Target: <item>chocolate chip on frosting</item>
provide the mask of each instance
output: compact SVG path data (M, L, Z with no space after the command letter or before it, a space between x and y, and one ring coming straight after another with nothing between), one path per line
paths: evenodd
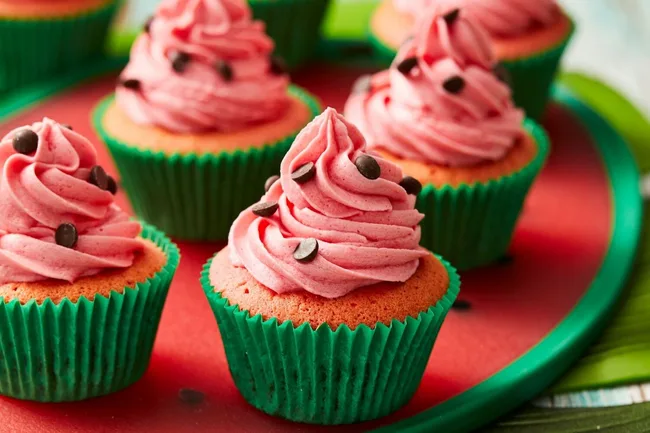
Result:
M144 31L147 33L149 33L151 29L151 25L154 19L153 15L152 17L151 15L146 21L144 25Z
M258 203L252 206L252 212L256 215L262 217L269 217L273 215L278 209L278 202L273 201Z
M70 125L65 123L61 123L63 124L59 124L63 127L69 130L73 130L73 127Z
M269 177L266 181L264 185L265 192L268 192L272 186L276 181L280 179L280 176L276 175Z
M108 177L108 183L107 190L112 193L111 194L115 195L117 193L118 187L117 183L113 177L109 176Z
M319 245L317 240L313 238L307 238L300 242L294 251L293 256L296 261L303 263L308 263L314 260L317 256L319 248Z
M460 9L456 8L455 8L444 15L443 18L446 22L448 26L449 26L453 25L456 20L458 19L460 11Z
M32 153L36 151L38 147L39 139L38 135L33 131L29 129L23 129L15 133L12 142L14 150L19 153L27 155Z
M372 157L368 155L360 155L355 161L355 165L360 173L366 178L372 180L378 179L381 175L381 169L379 165L376 160Z
M217 71L221 76L224 81L228 82L232 81L233 77L233 72L232 68L228 62L221 60L220 60L215 63L215 68Z
M171 61L172 67L176 72L180 73L184 72L191 59L189 54L181 51L172 51L169 57L170 61Z
M118 85L119 85L127 89L136 91L140 89L141 85L140 81L136 79L121 79L121 77L118 81Z
M401 61L397 66L397 70L401 73L405 75L407 75L411 72L413 68L417 66L419 60L415 57L410 57Z
M55 242L59 245L68 248L73 248L76 246L78 239L78 233L76 228L73 224L67 223L62 223L57 229L55 233Z
M465 82L463 78L459 76L453 76L444 81L443 87L448 93L453 94L458 94L463 90L465 86Z
M316 170L315 166L312 162L308 162L300 167L291 174L291 177L296 183L301 184L305 183L312 179L316 175Z
M400 181L399 185L409 194L417 195L422 191L422 186L420 182L416 179L410 176L406 176Z
M372 88L372 75L363 75L357 79L353 85L352 93L364 93L369 92Z
M281 75L286 73L287 71L287 67L285 61L281 57L275 56L271 56L270 61L270 70L273 74L277 75Z
M102 190L108 190L109 182L109 177L101 166L97 165L92 167L88 178L88 182L98 187Z

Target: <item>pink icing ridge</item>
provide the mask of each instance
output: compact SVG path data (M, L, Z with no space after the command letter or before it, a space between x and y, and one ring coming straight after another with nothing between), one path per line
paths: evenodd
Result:
M281 164L281 180L275 183L261 201L278 201L279 209L271 218L255 216L250 208L242 212L231 228L229 239L232 263L237 266L243 266L261 283L277 293L283 293L302 290L327 298L340 297L357 288L380 282L404 282L414 274L419 264L419 258L429 253L419 247L421 232L419 223L423 217L414 207L416 196L407 194L399 184L403 177L400 167L373 155L381 169L381 177L373 181L361 175L354 163L357 157L366 153L365 142L360 132L333 109L329 107L300 133ZM309 263L300 263L294 259L293 253L300 241L306 238L316 238L320 244L317 259ZM308 161L316 165L316 176L305 184L298 184L291 179L291 173Z
M522 135L523 112L513 106L510 88L498 79L492 71L495 61L486 33L461 11L459 18L450 27L440 15L431 14L427 20L421 21L414 38L401 47L393 65L389 70L380 72L373 77L370 91L353 94L346 103L345 114L363 133L371 147L381 147L400 157L436 164L452 166L467 166L501 159ZM461 77L466 85L459 94L452 94L443 89L443 82L454 76ZM417 58L417 66L406 75L398 71L397 66L404 60L411 57Z
M140 81L140 89L136 91L121 87L117 88L117 102L135 123L155 125L177 133L201 132L215 130L228 132L242 129L253 124L279 119L289 106L288 86L289 80L286 74L273 74L270 69L270 57L275 45L264 32L264 23L252 20L250 10L243 0L166 0L159 7L148 32L140 35L131 49L131 60L121 75L122 79L136 79ZM183 72L175 72L169 57L175 51L187 53L192 58ZM231 81L224 80L215 67L218 61L225 61L231 66L233 77Z
M95 151L88 139L46 118L41 122L11 131L0 143L0 165L3 169L0 184L0 284L55 279L73 282L80 277L94 275L105 269L124 268L132 265L135 253L142 250L143 244L137 237L141 230L140 223L129 220L128 216L115 205L113 195L88 182L90 169L97 164ZM39 136L38 150L30 156L14 152L12 141L14 134L27 127ZM71 249L56 244L54 238L56 230L61 223L73 223L79 234L78 244Z
M556 0L393 0L397 9L416 17L420 16L429 8L438 8L438 12L446 12L454 8L460 8L484 27L493 36L516 36L524 33L536 25L549 26L557 22L560 15L560 10Z

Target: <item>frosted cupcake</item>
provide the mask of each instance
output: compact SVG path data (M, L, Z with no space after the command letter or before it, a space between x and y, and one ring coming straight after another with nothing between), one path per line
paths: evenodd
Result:
M391 61L401 43L411 35L415 27L416 17L425 16L431 9L451 17L457 14L457 9L462 10L466 17L471 18L488 32L497 58L509 73L516 105L522 107L529 117L539 119L548 100L550 88L559 66L560 60L573 33L574 27L572 21L554 0L384 0L375 13L371 22L371 29L374 45L387 61Z
M361 80L346 104L346 117L359 127L371 146L385 158L398 164L406 174L415 178L425 185L419 196L418 208L427 216L422 225L422 245L442 255L458 268L465 269L488 264L505 254L525 198L548 153L548 140L542 129L530 120L524 120L523 112L512 104L510 89L500 74L486 32L462 11L451 21L447 16L434 14L422 21L413 39L404 44L390 69Z
M264 32L264 24L251 19L250 8L241 0L170 0L163 2L132 49L130 62L121 75L115 97L104 100L95 112L94 125L107 143L120 171L125 189L138 216L164 229L170 235L185 239L204 240L226 239L230 225L238 213L258 199L263 181L274 172L294 137L317 113L318 103L305 92L289 83L289 77L272 56L273 43Z
M236 385L248 403L268 413L301 422L321 424L352 423L376 418L392 413L407 402L418 387L442 322L459 291L459 280L454 270L445 262L419 247L421 214L413 208L416 197L409 192L416 181L404 178L398 166L366 151L365 142L359 131L330 107L301 132L282 163L279 176L259 202L243 212L232 226L228 246L206 265L202 277L203 287L217 318L231 372Z
M2 171L0 190L0 316L4 328L0 336L0 394L22 399L45 401L64 401L79 400L110 393L128 386L140 378L147 368L164 301L179 259L178 250L161 232L132 220L114 204L115 181L97 163L94 149L86 138L47 118L41 122L11 131L0 143L0 164Z

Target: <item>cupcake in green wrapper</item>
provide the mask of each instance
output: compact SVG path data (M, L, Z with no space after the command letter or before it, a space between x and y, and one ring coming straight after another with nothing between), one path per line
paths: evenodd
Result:
M404 187L400 167L366 152L364 137L333 109L329 108L300 133L281 164L279 181L271 182L268 192L254 205L241 213L231 228L228 246L208 262L201 276L202 285L216 317L232 377L243 397L252 405L269 414L300 422L327 425L361 422L391 414L409 401L418 387L442 323L459 291L459 277L450 265L419 246L421 214L413 207L417 198Z
M379 59L387 64L391 62L399 47L417 28L416 17L425 16L432 11L445 14L452 23L459 10L487 31L497 59L509 76L515 104L524 109L529 118L540 119L549 98L550 88L557 72L561 59L574 31L574 25L572 21L554 0L523 1L519 0L382 0L372 17L370 27L370 39Z
M0 94L10 92L40 80L49 79L54 75L74 70L103 55L106 37L113 17L117 8L117 0L86 0L50 1L21 0L13 2L4 1L0 6L0 38L3 42L0 46Z
M403 44L391 68L373 76L360 78L346 105L346 116L358 126L377 153L399 165L410 178L406 185L419 196L417 208L427 216L422 224L422 245L443 256L460 270L486 265L498 259L506 253L525 198L534 180L540 171L549 152L549 143L544 131L512 104L510 89L500 73L486 32L462 11L451 17L435 13L422 20L413 38Z
M254 18L265 22L268 35L276 42L275 54L284 59L288 67L292 69L302 65L312 57L320 39L322 26L330 0L247 0L253 12Z
M254 202L263 191L263 182L275 172L295 135L319 112L316 100L300 88L289 84L289 76L271 56L274 44L263 31L263 23L251 20L251 11L243 0L218 0L221 7L216 8L213 1L187 1L164 1L133 46L130 61L120 78L116 95L103 101L95 111L94 125L113 156L121 175L124 188L138 216L162 229L171 236L189 240L211 240L226 239L231 224L239 212Z
M11 131L0 143L0 164L3 169L0 184L0 315L0 356L4 361L0 366L0 394L21 399L49 402L74 401L112 393L131 385L141 377L147 368L166 296L179 261L179 250L160 231L132 220L114 204L115 182L97 163L94 148L86 138L47 118L40 122Z

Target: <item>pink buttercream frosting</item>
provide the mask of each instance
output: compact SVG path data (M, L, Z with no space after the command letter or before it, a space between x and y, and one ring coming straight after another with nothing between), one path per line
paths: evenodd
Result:
M0 164L2 171L0 182L0 284L55 279L73 282L80 277L94 275L105 269L124 268L132 265L135 254L144 247L137 237L141 230L139 223L129 220L128 216L115 205L113 195L88 181L90 170L97 164L95 151L88 139L46 118L42 122L16 129L4 137L0 143ZM13 147L13 135L27 127L38 135L38 147L35 153L27 155L16 152ZM68 248L55 243L55 230L63 223L74 223L79 235L75 248Z
M430 8L434 8L443 13L455 8L461 8L466 15L471 17L486 29L491 35L505 37L520 35L537 26L549 26L555 23L559 19L561 12L556 0L393 0L397 9L416 17L422 16Z
M239 130L251 125L274 120L282 116L289 104L288 88L289 80L287 75L272 72L270 57L275 45L264 31L264 23L251 19L251 12L244 0L166 0L159 7L147 31L141 34L133 46L129 63L121 75L121 80L138 80L139 84L136 89L119 86L117 90L117 102L135 123L154 125L178 133ZM183 53L190 58L182 71L175 70L171 62L177 53ZM220 73L218 63L230 71L226 76Z
M421 233L419 223L423 217L414 207L416 196L408 194L399 184L403 177L401 168L373 154L382 171L380 177L374 180L363 177L354 163L360 155L367 155L365 141L360 132L333 109L329 109L312 121L298 136L281 164L281 177L260 201L276 201L280 206L272 217L258 217L249 209L242 212L231 228L229 242L232 263L236 266L243 266L261 283L278 294L302 290L327 298L340 297L360 287L382 282L404 282L413 275L419 264L419 259L429 253L419 247ZM308 238L316 238L320 246L316 258L310 263L298 262L292 254L301 241ZM308 162L315 163L316 173L314 178L301 185L291 179L291 173Z
M496 77L492 69L496 65L487 33L461 10L459 17L450 25L441 15L431 14L428 19L421 21L414 38L408 41L401 47L391 68L372 77L370 90L354 93L346 103L345 114L363 133L371 147L380 147L404 158L448 166L468 166L501 159L522 135L523 112L513 106L510 88ZM462 80L462 88L455 93L444 89L449 79ZM417 63L408 73L397 70L403 60L415 58Z

